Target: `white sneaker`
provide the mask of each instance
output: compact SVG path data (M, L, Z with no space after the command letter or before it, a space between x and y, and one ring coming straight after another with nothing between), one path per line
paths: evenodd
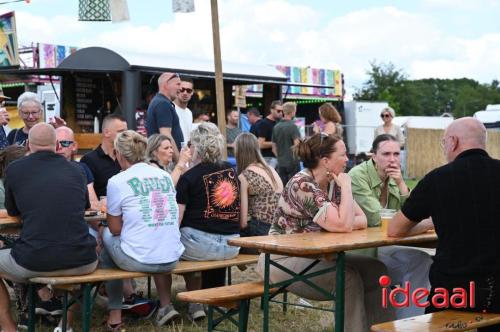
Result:
M191 321L195 321L200 320L206 317L206 313L205 312L202 304L194 303L190 303L188 307L188 317Z
M180 317L180 315L175 309L172 304L169 304L164 307L159 308L157 313L156 316L156 324L157 326L161 326L167 323L168 322Z
M55 328L53 332L61 332L63 331L62 327L59 326ZM66 332L73 332L73 329L72 328L68 328L67 327Z

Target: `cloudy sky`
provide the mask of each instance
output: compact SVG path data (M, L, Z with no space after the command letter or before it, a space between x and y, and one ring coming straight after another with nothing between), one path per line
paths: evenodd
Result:
M296 0L219 0L219 12L223 60L242 63L275 64L341 69L344 73L348 92L352 93L354 87L360 87L366 76L370 61L391 62L403 70L412 78L450 78L469 77L486 83L500 78L500 0L414 0L386 1L382 0L320 1ZM173 14L171 0L128 0L131 21L124 23L94 22L78 22L78 0L31 0L31 4L19 3L0 6L0 12L16 11L18 34L21 45L37 42L76 46L104 46L119 52L133 52L184 56L192 58L213 58L209 0L195 1L196 12L187 14Z

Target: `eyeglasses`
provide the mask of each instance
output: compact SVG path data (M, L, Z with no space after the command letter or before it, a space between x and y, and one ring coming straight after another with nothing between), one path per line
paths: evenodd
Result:
M74 141L66 140L61 140L60 142L59 140L59 144L63 147L66 148L70 146L74 143Z
M381 114L381 118L389 118L392 116L390 114L384 113L386 114Z
M35 117L39 116L40 112L40 109L39 111L33 112L21 112L22 119L23 118L29 118L31 115L31 117Z
M180 77L178 73L174 73L167 81L168 82L175 78L179 78L180 80Z
M187 88L182 88L178 91L181 93L185 92L189 93L192 93L193 91L193 89Z

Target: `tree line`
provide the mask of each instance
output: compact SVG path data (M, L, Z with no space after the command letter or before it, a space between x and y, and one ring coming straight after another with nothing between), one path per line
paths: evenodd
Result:
M500 90L499 81L495 79L489 84L482 84L475 80L466 78L456 79L428 79L410 80L404 71L395 67L393 63L378 63L374 62L369 63L371 67L367 72L369 78L354 94L354 100L381 101L387 101L399 116L418 115L424 115L433 116L445 113L451 113L455 118L472 115L477 111L484 110L488 104L500 104Z

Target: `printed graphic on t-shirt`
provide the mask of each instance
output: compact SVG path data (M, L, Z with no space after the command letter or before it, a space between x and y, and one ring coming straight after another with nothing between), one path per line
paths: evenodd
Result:
M140 196L140 211L142 215L142 220L150 227L158 227L172 225L178 220L178 212L175 194L174 185L169 177L158 178L156 177L146 178L140 179L135 177L126 182L133 191L135 196Z
M204 217L238 221L239 219L239 187L234 170L232 169L226 169L203 176L205 186L207 202L207 207L204 212Z

